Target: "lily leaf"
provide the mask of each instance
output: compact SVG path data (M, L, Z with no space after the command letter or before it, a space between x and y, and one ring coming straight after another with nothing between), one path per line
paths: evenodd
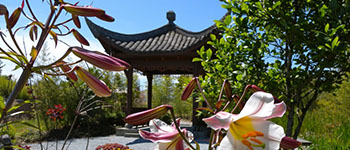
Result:
M10 57L0 56L0 59L6 59L13 62L19 66L22 66L21 63L14 59Z
M34 47L33 46L30 54L32 58L31 57L31 61L36 59L36 58L38 54L38 52L36 48Z
M55 42L55 48L57 45L58 41L57 34L53 31L51 30L49 33L52 37Z
M17 104L11 107L8 111L9 112L13 111L17 109L25 104L28 104L33 103L29 100L25 100L24 102ZM41 101L34 101L34 103L38 103Z
M200 147L198 142L194 141L196 145L196 150L200 150Z
M2 128L8 125L13 124L21 124L26 125L30 127L38 129L38 127L32 124L25 121L9 121L11 122L7 122L6 124L0 124L0 128Z
M2 110L5 106L4 100L0 95L0 109ZM1 111L0 113L2 113Z

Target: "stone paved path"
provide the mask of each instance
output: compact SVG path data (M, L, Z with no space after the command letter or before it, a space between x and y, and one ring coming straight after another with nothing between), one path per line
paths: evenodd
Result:
M142 139L143 138L127 138L127 137L111 135L112 136L100 137L94 137L90 138L88 150L95 150L96 147L107 143L114 143L116 142L120 144L126 145L130 148L134 150L153 150L155 144L150 141ZM86 150L87 138L80 138L78 139L72 139L66 143L70 144L68 150ZM52 141L48 142L43 142L43 146L48 148L48 150L56 150L56 143L55 141ZM204 140L195 140L200 144L201 150L206 150L208 145L206 141ZM32 150L40 150L40 146L37 142L32 144L28 144L30 145ZM63 143L63 141L58 141L58 149L60 150ZM194 142L193 145L195 146Z

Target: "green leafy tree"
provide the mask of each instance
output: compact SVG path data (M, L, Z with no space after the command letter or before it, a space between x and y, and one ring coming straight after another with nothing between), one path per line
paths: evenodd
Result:
M162 75L164 76L154 76L154 82L153 91L154 95L153 98L154 102L154 106L158 106L164 104L170 104L170 102L174 100L174 86L175 86L173 82L174 82L174 77L172 76L166 76Z
M187 119L190 119L192 111L192 101L181 101L181 94L183 90L189 81L190 81L191 77L182 75L178 76L164 75L161 76L159 75L155 76L154 75L153 89L153 93L152 97L153 103L153 107L158 106L164 104L169 104L173 106L175 114L179 117Z
M334 90L338 87L335 83L339 83L344 80L343 76L349 71L349 19L350 5L349 1L324 0L310 1L297 1L293 0L277 1L267 1L234 0L230 1L225 1L223 7L231 11L231 15L226 17L223 22L216 21L218 27L224 31L221 38L211 35L212 42L208 43L217 50L216 52L210 49L203 49L199 50L200 57L193 60L201 62L204 68L208 73L204 79L204 84L211 88L205 92L215 95L219 92L218 86L211 86L208 84L219 83L225 78L228 78L233 83L234 89L240 89L247 84L256 84L267 91L272 93L286 102L289 108L286 135L296 138L299 133L306 114L317 98L320 93Z

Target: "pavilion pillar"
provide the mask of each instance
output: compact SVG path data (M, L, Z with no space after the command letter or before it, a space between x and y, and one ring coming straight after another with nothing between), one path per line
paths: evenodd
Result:
M132 112L132 98L133 92L132 94L133 85L132 87L133 83L133 69L132 67L127 70L125 70L125 72L127 79L127 96L126 111L127 114L131 114Z
M151 109L152 107L152 86L153 74L147 74L148 88L147 93L148 91L147 95L148 93L147 98L148 98L147 105L148 107L146 108Z
M197 116L196 118L197 111L196 111L198 107L198 102L196 102L197 98L196 94L192 94L192 107L193 105L192 112L192 125L194 126L198 126L199 122L199 120ZM195 88L194 92L198 91L196 89Z

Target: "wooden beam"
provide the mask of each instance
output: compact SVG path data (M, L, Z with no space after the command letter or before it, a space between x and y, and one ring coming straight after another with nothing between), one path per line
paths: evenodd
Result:
M132 87L133 83L133 68L131 67L130 69L126 70L125 69L125 73L127 77L127 96L126 111L127 115L132 113L132 94L133 96L132 92L133 86Z
M148 109L151 109L152 107L152 86L153 74L147 74L148 88L148 97L147 95L148 99L147 103L148 105Z

